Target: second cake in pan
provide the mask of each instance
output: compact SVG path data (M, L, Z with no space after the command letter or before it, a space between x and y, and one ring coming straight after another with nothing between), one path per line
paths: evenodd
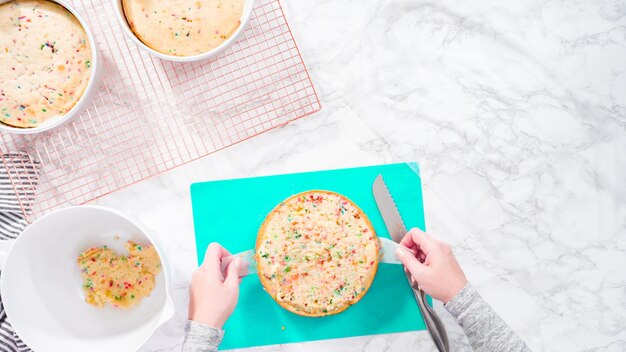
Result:
M239 26L243 10L244 0L122 0L123 10L128 23L134 33L144 44L161 53L176 56L192 56L207 52L218 46L232 35Z

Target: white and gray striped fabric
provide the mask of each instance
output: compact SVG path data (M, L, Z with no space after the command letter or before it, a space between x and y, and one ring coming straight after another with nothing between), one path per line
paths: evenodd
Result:
M11 326L8 322L6 314L4 308L0 301L0 351L20 352L33 351L25 345L20 338L16 335Z
M0 240L7 240L16 238L24 229L28 225L23 213L30 213L35 196L35 189L38 183L40 166L38 162L31 159L29 155L24 153L1 154L0 173ZM18 337L9 323L0 296L0 351L19 352L32 351Z

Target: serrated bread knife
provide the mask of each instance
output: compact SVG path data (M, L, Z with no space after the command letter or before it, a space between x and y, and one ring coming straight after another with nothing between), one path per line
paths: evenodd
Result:
M391 194L388 189L383 179L382 175L378 175L373 184L372 189L375 201L390 235L394 242L399 243L407 232L406 227L399 212ZM449 346L448 337L444 326L441 320L432 308L426 302L425 293L419 289L419 283L416 282L405 267L405 273L412 289L420 311L428 331L436 346L440 352L449 352Z

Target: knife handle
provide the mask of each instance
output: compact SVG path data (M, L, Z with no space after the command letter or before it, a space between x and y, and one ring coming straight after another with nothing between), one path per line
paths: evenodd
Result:
M447 333L444 325L440 318L436 313L432 307L431 307L427 304L425 304L426 309L429 311L429 314L437 328L437 332L438 331L446 351L449 351L449 343ZM420 290L421 295L423 296L424 292Z
M426 325L427 329L439 352L449 352L449 343L446 330L438 315L428 305L425 298L425 293L421 290L419 288L409 272L405 268L405 273L413 292L422 316Z
M447 352L449 351L449 345L447 333L443 324L439 317L430 306L426 303L425 294L422 290L419 290L419 294L423 303L422 307L423 306L428 313L426 314L431 321L431 325L437 333L437 339L436 343L440 351Z

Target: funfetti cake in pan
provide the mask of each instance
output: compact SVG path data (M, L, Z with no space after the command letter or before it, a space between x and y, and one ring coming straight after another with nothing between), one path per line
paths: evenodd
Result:
M205 53L218 46L232 35L239 26L243 10L244 0L123 0L122 3L127 22L135 34L144 44L161 53L176 56L191 56Z
M44 0L17 0L0 5L0 94L0 122L16 127L36 127L51 118L65 115L76 105L86 89L90 75L92 55L86 32L79 22L68 10L56 3Z

